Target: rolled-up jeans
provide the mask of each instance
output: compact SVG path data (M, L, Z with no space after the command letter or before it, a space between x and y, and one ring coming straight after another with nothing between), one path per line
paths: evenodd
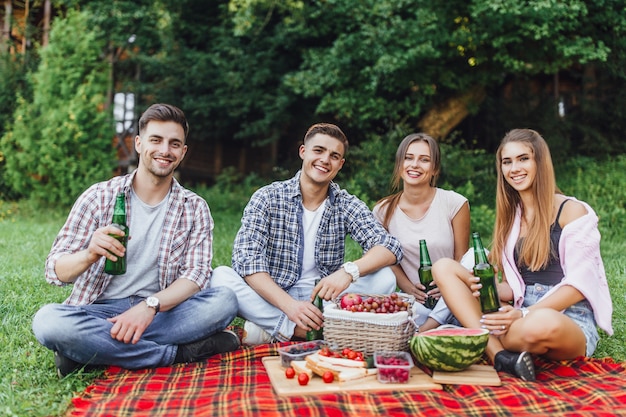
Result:
M426 321L429 316L440 324L452 324L460 326L460 322L455 318L442 297L440 297L433 309L429 309L419 302L415 302L413 306L413 312L415 324L419 327Z
M134 296L122 299L109 300L87 305L48 304L42 307L34 317L32 326L36 338L44 346L82 364L101 365L114 365L129 369L151 368L172 365L179 345L201 340L226 328L237 314L237 300L235 294L227 288L209 288L199 292L170 310L158 313L136 344L122 342L112 338L110 333L113 323L106 320L121 314L145 299L142 297Z
M586 356L591 358L596 348L599 340L599 336L593 310L589 302L585 298L562 312L571 319L580 327L586 338ZM523 304L525 308L533 305L546 295L552 287L547 285L539 284L535 284L526 286Z
M231 289L237 294L240 316L254 323L263 329L275 339L279 341L289 341L293 335L296 324L287 318L284 312L268 302L263 298L240 276L231 267L221 266L213 271L211 287L225 286ZM374 273L363 276L349 286L345 291L363 294L389 294L396 289L396 278L391 268L385 267ZM297 281L287 292L292 297L297 300L310 300L313 288L312 279Z

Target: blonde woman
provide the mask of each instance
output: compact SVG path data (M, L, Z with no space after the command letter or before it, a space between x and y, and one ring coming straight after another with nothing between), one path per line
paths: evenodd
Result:
M599 339L596 325L609 334L613 333L611 321L612 304L600 252L600 235L597 227L598 217L588 204L562 194L557 187L549 149L544 139L535 131L528 129L515 129L505 135L496 153L497 179L496 221L490 258L492 264L504 274L505 280L497 285L502 306L497 313L483 314L476 299L481 285L471 272L453 260L443 259L433 266L434 279L458 320L466 327L487 329L491 332L486 352L497 370L510 373L524 380L535 380L535 372L532 355L539 355L552 360L563 360L592 355Z

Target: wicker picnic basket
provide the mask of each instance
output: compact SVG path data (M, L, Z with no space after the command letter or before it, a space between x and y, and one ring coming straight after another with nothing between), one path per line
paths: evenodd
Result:
M412 307L415 298L409 294L397 293L401 298L409 303L409 307L407 311L391 313L349 312L341 309L339 298L331 304L324 305L324 340L332 347L336 349L348 348L363 352L366 356L378 351L409 351L409 341L414 334L416 329L412 315ZM377 295L361 295L362 298L374 297Z

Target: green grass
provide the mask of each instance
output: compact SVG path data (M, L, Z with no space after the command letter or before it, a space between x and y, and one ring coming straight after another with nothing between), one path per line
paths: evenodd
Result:
M43 274L44 261L53 240L68 213L64 210L40 211L31 210L29 205L22 203L18 205L0 201L0 318L2 323L0 333L0 416L58 416L64 414L76 394L83 391L99 373L77 373L61 380L57 378L51 352L39 345L31 333L31 317L45 303L60 302L68 295L69 287L59 288L46 283ZM603 334L594 357L612 357L619 361L626 361L626 237L626 158L618 158L614 161L600 164L578 159L569 168L570 175L559 184L566 193L588 201L601 217L602 252L614 304L613 324L615 331L613 338ZM209 202L216 225L214 235L214 266L229 264L234 236L238 228L242 209L253 188L246 188L226 193L222 190L212 189L198 190ZM349 244L348 257L358 257L358 247ZM473 223L484 223L483 219L472 219Z

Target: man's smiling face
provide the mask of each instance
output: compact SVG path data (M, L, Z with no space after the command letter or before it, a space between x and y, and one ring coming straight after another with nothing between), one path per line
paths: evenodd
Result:
M163 178L171 176L186 154L187 147L185 143L184 130L180 124L170 121L165 122L152 120L148 123L144 131L141 135L136 137L135 145L137 151L140 156L140 169L147 171L156 177Z
M306 140L306 144L300 146L299 155L303 161L302 168L302 175L307 177L311 181L318 184L330 183L335 177L345 162L344 155L344 146L341 141L328 135L319 133Z

